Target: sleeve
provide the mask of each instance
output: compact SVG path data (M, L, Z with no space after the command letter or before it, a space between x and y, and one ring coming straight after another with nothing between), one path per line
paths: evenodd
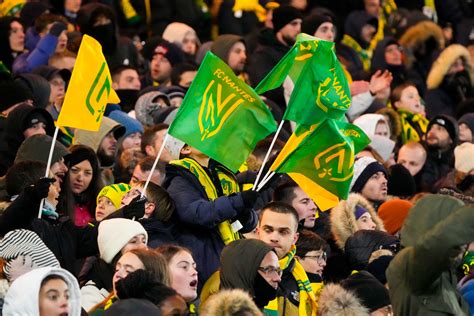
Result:
M422 293L445 271L451 268L455 257L462 251L461 246L474 241L474 208L471 206L466 206L459 209L429 230L420 238L415 246L406 248L394 258L394 266L399 265L399 267L405 267L406 272L405 277L409 288L411 288L414 294Z
M19 56L15 61L13 65L13 73L18 74L30 72L37 67L43 65L47 65L50 57L54 54L58 41L58 37L50 34L46 34L38 43L35 49L28 54L23 56L24 55Z
M36 217L39 210L40 200L31 197L28 193L28 189L27 189L17 197L3 213L0 219L0 235L3 236L11 230L24 228L25 229L30 229L31 223Z
M98 231L98 225L94 226L86 226L82 228L75 226L73 222L67 223L75 230L76 244L76 256L79 258L84 258L97 255L99 252L97 241Z
M220 223L226 220L231 220L235 218L241 213L246 211L242 198L240 194L236 194L220 197L213 201L208 200L202 196L201 192L188 181L181 177L175 177L171 182L167 190L176 204L176 212L179 219L184 223L209 229L213 229Z
M93 281L88 281L81 289L81 305L84 310L88 311L92 309L96 305L100 303L110 294L107 290L103 289L99 289Z
M364 92L366 93L361 93L356 95L352 97L352 102L347 112L347 116L351 122L367 110L375 99L376 98L369 93L371 92Z

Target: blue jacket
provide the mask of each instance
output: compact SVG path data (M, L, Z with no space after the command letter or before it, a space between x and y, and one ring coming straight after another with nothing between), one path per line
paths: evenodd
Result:
M27 73L40 66L48 64L49 59L55 52L58 40L58 37L50 34L46 34L38 43L34 50L27 52L23 53L16 58L12 67L14 75L15 74Z
M253 209L246 209L240 193L233 194L229 196L222 196L213 201L209 200L204 189L197 178L189 171L182 167L174 165L166 165L166 177L163 185L175 202L175 219L179 224L182 231L178 242L191 250L199 272L199 291L211 274L217 270L220 264L220 254L224 246L218 228L218 224L226 220L234 221L238 219L243 227L239 232L244 233L252 231L256 226L258 221L256 213ZM213 180L213 166L218 163L211 160L209 169ZM218 185L218 191L222 191Z

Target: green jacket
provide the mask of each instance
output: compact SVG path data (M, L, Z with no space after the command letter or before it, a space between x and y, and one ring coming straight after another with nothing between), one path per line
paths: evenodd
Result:
M456 288L457 280L455 272L455 258L462 253L462 246L474 241L474 206L464 206L461 201L451 197L436 195L430 195L420 200L411 210L405 222L401 232L401 243L404 248L392 261L386 272L390 292L390 296L395 315L423 316L428 315L471 315L469 307Z

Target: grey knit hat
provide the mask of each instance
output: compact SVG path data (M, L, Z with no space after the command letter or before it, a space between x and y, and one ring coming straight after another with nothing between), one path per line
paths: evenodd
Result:
M166 104L161 104L155 100L159 97L166 99L169 102L168 96L164 93L159 91L150 91L140 96L137 101L135 105L135 115L137 120L141 122L145 126L150 126L154 124L153 119L153 114L159 109L168 105Z

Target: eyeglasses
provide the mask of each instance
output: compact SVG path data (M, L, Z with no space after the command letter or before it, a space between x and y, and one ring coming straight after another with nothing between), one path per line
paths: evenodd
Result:
M327 254L328 253L324 252L320 255L314 256L304 256L304 258L309 258L314 260L319 264L325 263L327 260Z
M265 274L269 275L273 273L275 273L280 277L281 277L283 272L279 267L268 266L266 267L260 267L257 269Z

